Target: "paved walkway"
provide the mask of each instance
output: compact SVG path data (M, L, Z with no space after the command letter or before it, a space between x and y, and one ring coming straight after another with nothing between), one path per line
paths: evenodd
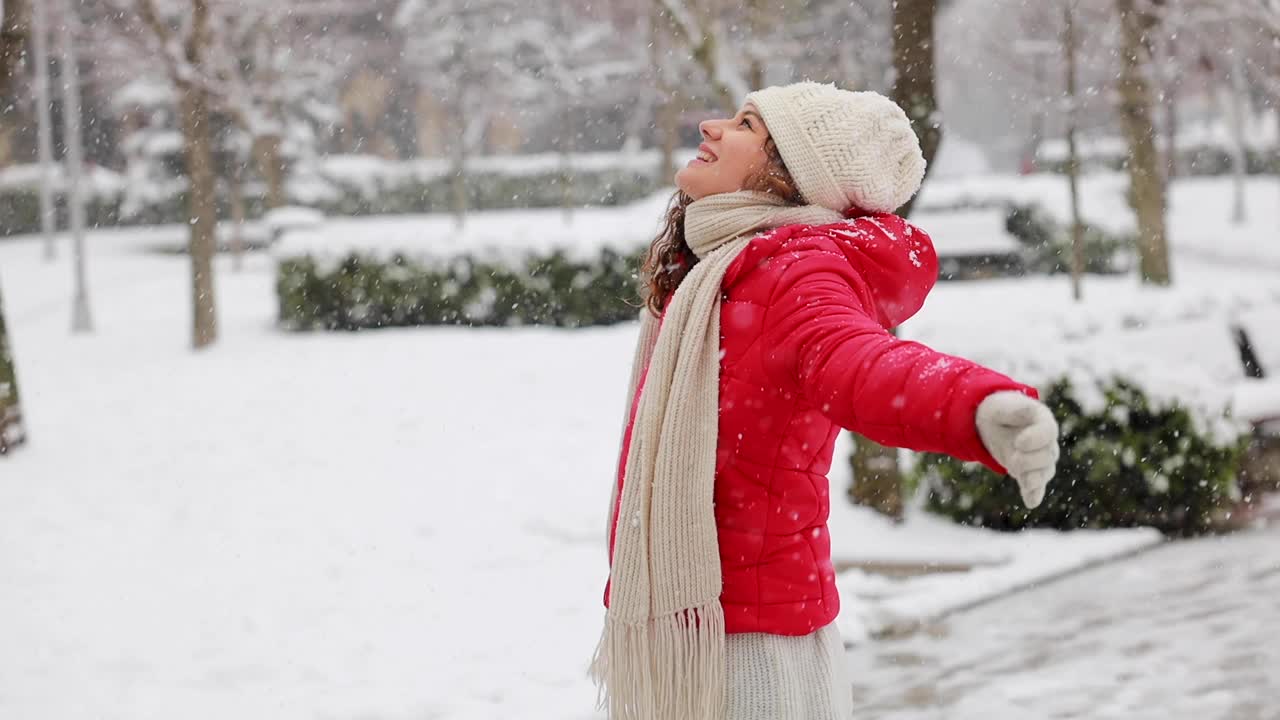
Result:
M858 720L957 720L1042 719L1280 720L1280 526L1239 534L1172 543L1122 562L1081 573L953 617L909 637L882 641L855 649L850 655Z

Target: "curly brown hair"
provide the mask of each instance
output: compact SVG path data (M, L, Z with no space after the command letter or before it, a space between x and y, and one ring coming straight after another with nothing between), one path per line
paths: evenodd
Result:
M661 231L653 241L641 269L641 285L647 289L645 304L656 318L660 316L670 298L683 279L699 260L685 240L684 220L686 209L693 199L682 191L676 191L668 206ZM745 189L768 192L793 205L801 204L802 197L772 138L766 138L764 148L769 159L764 168L747 182Z

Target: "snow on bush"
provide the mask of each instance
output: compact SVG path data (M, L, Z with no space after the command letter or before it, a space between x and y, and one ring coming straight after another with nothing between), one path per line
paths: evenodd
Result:
M913 470L927 495L928 509L960 522L1002 530L1047 527L1061 530L1149 526L1171 535L1193 535L1210 531L1241 498L1236 476L1247 439L1247 424L1226 420L1224 408L1199 398L1169 398L1167 392L1157 396L1122 376L1086 379L1084 373L1076 372L1052 382L1043 398L1060 422L1062 455L1044 503L1033 510L1023 507L1016 483L977 464L939 455L923 456Z
M354 330L401 326L440 325L494 326L539 325L574 327L611 324L636 319L640 307L634 272L641 260L640 253L622 254L606 247L592 260L580 260L557 248L548 254L525 253L514 263L509 255L469 255L453 258L411 258L398 253L387 259L353 253L337 261L319 262L308 256L282 260L278 265L277 288L280 326L294 330Z

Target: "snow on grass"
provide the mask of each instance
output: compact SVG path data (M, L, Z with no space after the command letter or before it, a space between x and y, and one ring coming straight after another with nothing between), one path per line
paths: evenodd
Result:
M550 717L588 717L594 695L584 671L599 628L604 569L602 509L608 500L612 403L594 402L625 382L625 328L610 333L490 332L463 329L301 336L271 330L271 264L256 261L239 277L220 262L221 343L206 353L187 352L186 275L183 258L99 257L95 336L70 337L62 307L14 302L11 321L31 444L0 465L0 574L9 580L0 602L0 628L8 650L0 660L0 717L321 717L486 718L534 709ZM13 299L56 274L37 265L13 263L5 245L0 284Z

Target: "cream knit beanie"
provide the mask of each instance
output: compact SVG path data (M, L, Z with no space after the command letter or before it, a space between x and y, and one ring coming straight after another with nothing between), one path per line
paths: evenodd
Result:
M920 187L926 169L919 142L904 111L890 99L875 92L839 90L832 84L804 82L765 88L748 94L744 101L757 109L806 202L840 212L852 207L871 212L893 212L910 199Z

